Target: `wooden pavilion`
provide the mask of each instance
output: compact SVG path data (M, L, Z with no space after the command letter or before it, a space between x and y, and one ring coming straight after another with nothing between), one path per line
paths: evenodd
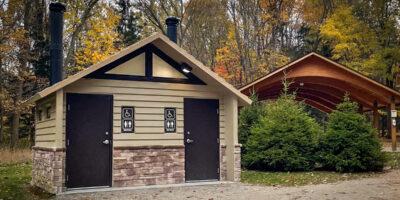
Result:
M391 136L392 144L392 150L396 150L397 135L396 122L397 113L396 107L400 102L400 93L355 71L315 53L311 53L290 63L267 75L241 88L240 91L248 96L254 91L258 96L259 100L276 99L280 94L283 88L282 80L287 79L290 83L289 91L296 91L296 99L326 113L330 113L343 99L344 95L347 93L351 99L359 104L360 112L364 113L367 112L372 112L372 122L375 128L379 129L381 123L379 110L386 110L391 117L391 120L387 120L387 129Z

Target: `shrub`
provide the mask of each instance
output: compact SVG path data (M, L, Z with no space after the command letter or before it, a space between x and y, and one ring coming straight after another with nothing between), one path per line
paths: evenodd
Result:
M253 94L250 98L254 101L253 102L250 106L245 107L240 110L239 121L238 129L239 137L239 143L243 145L242 146L241 153L242 151L242 157L247 151L247 145L246 145L250 132L251 129L254 124L258 124L265 111L263 104L257 100L257 96Z
M284 94L275 101L270 102L266 104L265 113L261 118L258 124L254 124L251 129L251 133L246 144L247 151L243 158L243 163L246 168L260 170L290 171L309 170L314 169L314 155L316 144L316 137L320 130L318 125L313 118L309 116L304 110L304 105L296 101L294 96Z
M381 150L381 145L378 139L376 131L364 115L357 113L358 105L355 103L350 101L348 97L346 97L343 103L337 105L337 109L329 115L327 131L321 138L320 147L320 161L324 169L335 170L341 172L370 171L382 170L384 163L384 156Z

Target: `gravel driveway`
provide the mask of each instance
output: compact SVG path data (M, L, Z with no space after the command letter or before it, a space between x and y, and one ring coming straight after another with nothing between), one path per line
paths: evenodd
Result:
M156 189L147 189L124 191L103 192L79 194L60 195L56 199L75 199L80 200L103 199L123 200L127 199L142 200L158 199L189 200L195 199L218 200L232 199L239 200L257 200L266 199L270 200L277 199L313 199L320 200L347 199L356 200L354 199L367 200L400 199L400 170L395 170L383 174L373 178L368 178L356 180L346 181L330 184L310 185L298 187L270 187L249 185L238 183L230 183L215 185L180 187Z

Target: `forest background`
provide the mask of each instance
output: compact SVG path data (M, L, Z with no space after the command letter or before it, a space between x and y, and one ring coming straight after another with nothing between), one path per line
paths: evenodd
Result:
M400 63L400 0L59 0L68 6L65 14L64 53L65 77L76 73L155 32L166 33L165 20L169 16L176 16L182 20L178 28L178 44L236 87L242 86L276 69L293 60L314 51L397 90L397 79ZM0 0L0 146L17 147L19 138L29 138L27 146L33 142L34 121L31 108L23 106L22 102L37 92L48 86L50 73L49 58L48 0Z

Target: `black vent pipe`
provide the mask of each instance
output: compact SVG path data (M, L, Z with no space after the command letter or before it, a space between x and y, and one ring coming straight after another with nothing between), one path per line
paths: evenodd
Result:
M179 22L179 19L175 17L171 16L173 17L168 17L165 22L167 26L167 35L171 41L177 43L177 26Z
M51 77L50 84L52 85L62 80L63 78L63 33L64 19L63 13L65 12L66 8L64 4L57 2L52 2L49 6L50 13L49 17L50 25L50 57Z

